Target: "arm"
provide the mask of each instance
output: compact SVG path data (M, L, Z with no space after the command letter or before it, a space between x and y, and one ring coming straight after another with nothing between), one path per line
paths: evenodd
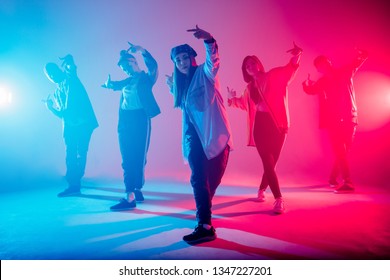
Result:
M357 50L357 55L354 61L353 62L353 67L357 70L361 67L363 63L367 60L368 56L368 52L364 50L358 49Z
M300 59L303 51L302 48L298 47L295 43L296 42L293 42L294 48L291 49L286 52L293 54L291 55L294 56L290 59L290 63L293 65L298 67L299 65Z
M111 78L110 74L109 74L107 79L105 83L102 85L100 85L104 88L110 89L116 91L120 91L127 83L127 79L120 81L112 81Z
M189 32L194 32L193 34L195 38L204 40L204 42L206 50L206 60L204 66L205 71L209 78L214 79L219 69L220 62L217 43L216 42L212 35L208 32L204 30L199 28L196 24L196 28L187 30Z
M308 78L304 81L302 83L303 89L305 93L310 95L314 95L318 94L322 92L322 89L319 83L314 81L310 80L310 74L308 74Z
M51 95L49 95L46 100L42 100L45 104L48 110L52 112L54 115L60 118L64 117L63 116L62 111L58 110L54 104L55 103L52 98Z
M247 88L244 93L244 94L239 97L237 97L236 92L234 89L229 89L231 88L227 87L228 95L228 106L231 107L235 108L239 108L245 111L247 111L248 110L247 105L248 103L246 98L244 97L247 96Z
M140 52L143 57L146 66L148 70L148 74L152 82L154 83L157 81L158 75L158 66L157 62L153 57L147 50L140 46L134 45L132 43L128 42L129 46L131 47L127 50L133 52L131 53Z

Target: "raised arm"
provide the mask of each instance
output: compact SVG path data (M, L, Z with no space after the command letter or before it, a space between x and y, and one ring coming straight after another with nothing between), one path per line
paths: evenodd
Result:
M364 50L358 49L357 47L356 52L357 50L357 55L354 61L353 62L353 67L357 70L361 67L363 63L367 60L368 56L368 52Z
M208 32L204 30L199 28L196 24L196 28L187 30L189 32L193 32L194 37L198 39L203 39L204 41L205 46L206 50L206 60L204 66L205 71L209 77L209 78L214 79L219 69L220 61L218 51L218 47L216 42L212 35Z
M292 54L292 58L290 59L290 63L294 65L299 65L299 64L303 50L293 42L293 48L287 51L287 52Z
M128 52L129 51L133 53L139 52L143 57L146 66L148 70L148 74L152 82L154 83L157 81L158 75L158 66L157 62L153 57L146 49L141 46L132 44L133 43L128 42L129 46Z

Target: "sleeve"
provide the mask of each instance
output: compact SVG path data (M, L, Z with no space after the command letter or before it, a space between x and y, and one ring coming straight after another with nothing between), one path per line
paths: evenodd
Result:
M204 41L206 52L206 60L204 64L204 70L207 76L210 80L214 80L216 76L219 69L220 64L220 60L218 50L218 46L214 38L210 40L206 40Z
M115 91L120 91L125 87L128 82L128 79L124 79L126 80L118 81L111 81L109 87L109 88Z
M316 82L311 83L313 84L308 84L304 82L302 85L303 85L303 89L306 94L313 95L319 94L323 92L323 90L321 84L321 80L320 80Z
M142 55L144 59L145 64L148 70L148 75L150 78L153 84L157 81L158 75L158 66L157 62L150 53L146 50L145 51Z
M248 111L248 100L249 92L248 88L246 88L243 94L239 97L235 97L228 99L228 106L230 107L237 108L241 109L245 111Z

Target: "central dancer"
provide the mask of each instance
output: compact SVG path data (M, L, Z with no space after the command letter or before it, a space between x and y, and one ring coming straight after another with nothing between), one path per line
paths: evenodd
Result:
M211 221L212 214L211 210L213 197L225 171L232 143L231 131L223 101L222 95L220 94L218 73L220 62L217 43L210 33L197 27L186 31L192 32L195 38L204 40L204 44L206 51L206 62L198 66L195 59L197 54L193 48L187 44L177 46L171 49L171 58L175 65L173 76L167 76L166 81L174 97L174 107L181 109L183 114L182 119L182 146L184 159L188 162L191 169L191 183L197 210L196 215L198 224L192 233L184 236L183 240L190 244L195 244L216 239L216 233Z

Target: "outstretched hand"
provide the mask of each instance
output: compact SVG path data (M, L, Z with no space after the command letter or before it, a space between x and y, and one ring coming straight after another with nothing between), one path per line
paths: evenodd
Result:
M228 99L231 99L237 96L237 94L235 90L228 87L227 88L228 96L227 94Z
M166 83L169 87L170 88L174 87L173 86L173 74L171 75L167 75L167 74L165 75L166 79Z
M129 47L127 50L129 53L129 51L133 53L140 52L141 52L145 49L144 48L138 45L135 45L129 42L128 41Z
M296 56L301 55L301 54L303 51L303 49L296 45L295 42L293 42L294 48L293 48L289 50L287 50L287 52L293 54L291 55Z
M208 32L204 30L199 28L197 24L195 29L188 29L187 32L193 32L194 37L198 39L209 40L213 38L211 34Z
M102 85L100 85L104 88L110 88L111 86L111 78L110 74L109 74L107 79L105 83Z

